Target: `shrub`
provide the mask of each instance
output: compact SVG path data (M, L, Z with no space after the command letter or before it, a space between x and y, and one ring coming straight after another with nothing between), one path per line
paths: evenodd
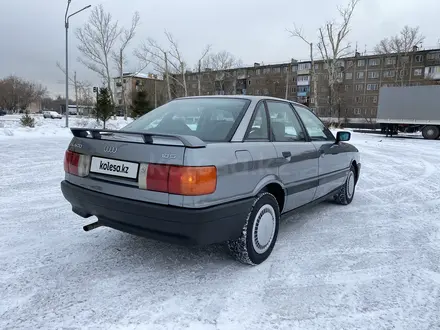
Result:
M24 127L31 127L31 128L35 127L35 120L34 118L30 116L28 111L27 110L23 116L22 116L20 120L20 124Z

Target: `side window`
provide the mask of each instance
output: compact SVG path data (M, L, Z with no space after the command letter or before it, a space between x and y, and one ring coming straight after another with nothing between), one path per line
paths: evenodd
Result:
M261 139L269 140L268 129L267 118L264 105L262 101L258 106L256 110L254 119L253 120L251 128L249 130L248 137L247 135L247 140L263 140Z
M272 131L274 141L278 142L301 141L305 141L305 135L298 119L289 103L272 101L267 101L267 104L270 117L270 124Z
M312 141L332 141L336 139L331 132L311 111L306 108L296 105L295 104L295 109L303 122Z

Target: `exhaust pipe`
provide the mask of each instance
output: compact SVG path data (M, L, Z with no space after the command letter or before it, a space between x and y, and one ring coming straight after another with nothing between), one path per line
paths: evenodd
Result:
M102 226L102 224L98 221L93 223L92 223L88 225L83 226L83 230L87 232Z

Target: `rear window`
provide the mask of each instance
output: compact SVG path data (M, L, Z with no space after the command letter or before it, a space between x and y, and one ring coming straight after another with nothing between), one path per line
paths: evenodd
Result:
M196 136L206 142L223 142L228 141L238 125L243 115L250 103L248 99L228 98L193 98L174 100L149 112L123 128L124 131L130 131L186 135Z

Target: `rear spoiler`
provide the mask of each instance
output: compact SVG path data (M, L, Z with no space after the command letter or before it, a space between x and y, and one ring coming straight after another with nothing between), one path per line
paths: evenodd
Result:
M153 144L153 137L169 138L173 138L179 140L185 147L192 148L201 148L206 147L206 143L199 138L195 136L188 135L168 134L157 133L135 132L126 131L118 130L94 129L84 128L71 128L72 134L76 137L88 138L99 139L103 136L116 134L131 135L141 136L145 144Z

